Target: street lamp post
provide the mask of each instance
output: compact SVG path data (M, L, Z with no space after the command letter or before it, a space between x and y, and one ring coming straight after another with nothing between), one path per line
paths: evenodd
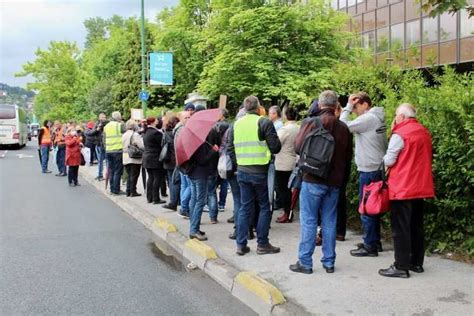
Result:
M141 90L145 92L146 86L146 59L145 38L145 28L144 7L144 0L141 0L141 73L142 77L141 82ZM147 101L142 98L142 108L144 117L146 117L147 103Z

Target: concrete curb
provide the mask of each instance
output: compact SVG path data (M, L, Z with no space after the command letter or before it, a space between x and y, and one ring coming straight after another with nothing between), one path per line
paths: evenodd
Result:
M282 292L276 287L252 271L241 271L224 260L218 257L216 251L210 246L196 239L190 240L184 234L180 233L175 225L166 219L154 216L146 210L124 198L110 195L106 192L103 182L98 182L91 176L82 171L80 176L115 203L127 213L154 233L166 247L170 247L177 255L196 264L202 271L208 275L233 295L255 311L260 314L269 315L307 315L308 313L301 307L286 300Z

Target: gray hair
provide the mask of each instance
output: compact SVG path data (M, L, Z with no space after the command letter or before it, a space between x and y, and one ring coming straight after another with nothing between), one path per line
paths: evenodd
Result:
M278 106L274 105L276 106L272 106L269 108L269 112L271 111L275 111L278 117L281 118L282 114L282 111L281 110Z
M338 103L338 96L335 91L329 90L324 90L319 96L318 102L320 108L328 107L332 108L336 108Z
M116 121L120 121L122 117L121 116L120 112L116 111L114 111L111 116L112 116L112 119Z
M126 122L126 126L127 130L135 130L137 126L137 124L134 120L130 119Z
M402 114L406 117L411 118L415 118L416 116L416 110L413 105L412 105L408 103L403 103L397 108L396 113L398 114Z
M251 95L251 96L246 97L243 102L243 105L245 109L247 112L251 112L256 111L259 105L259 101L257 97Z

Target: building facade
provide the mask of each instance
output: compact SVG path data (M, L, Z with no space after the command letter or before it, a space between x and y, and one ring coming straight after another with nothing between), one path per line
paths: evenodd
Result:
M380 63L389 62L402 65L417 68L448 64L471 64L474 60L474 18L469 18L467 10L461 10L453 14L447 13L434 17L429 17L427 12L423 12L418 0L331 0L332 7L340 11L348 13L352 18L349 24L349 29L359 35L356 44L373 51L375 62ZM470 0L470 4L474 4L474 0Z

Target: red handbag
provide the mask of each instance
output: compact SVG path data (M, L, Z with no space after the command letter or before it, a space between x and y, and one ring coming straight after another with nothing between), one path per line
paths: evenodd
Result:
M363 187L363 195L358 210L360 214L365 215L379 215L389 211L389 193L388 189L387 178L385 174L384 166L382 166L382 181L373 182Z

